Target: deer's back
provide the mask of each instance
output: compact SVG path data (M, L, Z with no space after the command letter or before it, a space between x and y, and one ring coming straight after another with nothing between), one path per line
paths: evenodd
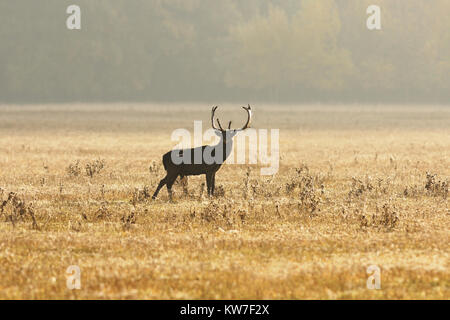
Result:
M209 146L204 146L196 148L172 150L163 155L163 164L166 171L171 172L175 172L182 176L197 175L204 174L208 172L217 171L220 167L222 163L217 163L207 164L204 160L203 155L204 149ZM184 161L181 163L174 163L172 156L173 152L175 157L180 158L189 159L189 161ZM195 163L195 156L196 152L201 154L201 159L196 160L201 163ZM214 157L214 152L212 154Z

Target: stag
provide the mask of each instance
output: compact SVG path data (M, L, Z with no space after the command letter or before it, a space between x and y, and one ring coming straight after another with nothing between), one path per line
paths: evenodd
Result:
M231 129L231 120L228 124L228 129L223 129L218 118L216 120L218 127L214 125L214 117L217 106L213 107L211 113L211 124L215 133L220 139L217 145L213 146L208 145L189 149L179 149L170 151L163 155L162 160L167 175L162 179L152 197L152 200L156 198L161 188L166 184L169 196L172 201L172 187L179 175L182 180L185 176L200 175L205 174L206 178L207 190L209 196L213 196L215 187L215 175L232 151L233 137L239 132L249 128L252 116L252 111L250 105L247 107L241 107L246 111L248 116L246 124L241 129ZM190 161L174 161L174 157L180 159L181 157ZM195 158L196 154L202 154L201 159Z

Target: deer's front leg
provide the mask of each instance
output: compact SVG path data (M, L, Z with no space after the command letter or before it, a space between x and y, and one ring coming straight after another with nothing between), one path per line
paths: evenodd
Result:
M212 181L213 174L210 173L206 173L206 177L207 189L208 196L210 196L211 195Z
M216 173L212 174L211 183L211 195L214 196L215 184L215 174Z

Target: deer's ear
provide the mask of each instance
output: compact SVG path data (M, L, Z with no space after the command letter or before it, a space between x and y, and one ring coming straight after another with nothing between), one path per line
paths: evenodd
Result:
M237 133L237 130L233 129L231 130L229 130L228 129L227 134L229 138L233 138Z

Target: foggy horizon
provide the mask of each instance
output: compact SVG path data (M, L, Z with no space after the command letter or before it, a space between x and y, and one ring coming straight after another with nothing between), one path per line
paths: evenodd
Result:
M8 1L0 4L1 27L0 32L0 103L47 103L134 102L249 103L351 103L448 104L450 97L450 19L444 14L450 11L450 3L443 0L430 1L416 0L401 3L387 0L376 1L382 8L382 30L368 30L366 8L374 1L310 0L235 1L211 2L193 0L181 1L126 1L122 0L74 1L49 0L44 2ZM66 7L75 3L82 8L82 30L67 30L66 25Z

